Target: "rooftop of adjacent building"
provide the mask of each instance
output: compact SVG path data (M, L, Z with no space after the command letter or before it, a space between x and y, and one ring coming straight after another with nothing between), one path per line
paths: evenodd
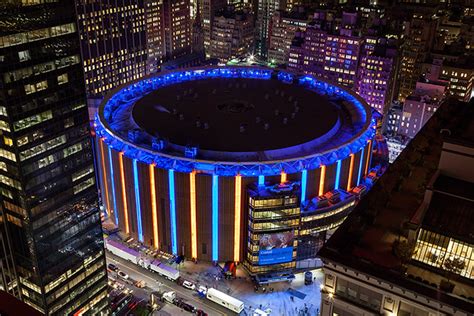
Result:
M432 284L443 279L442 271L433 271L422 266L409 264L407 272L400 257L394 254L394 243L407 233L407 224L420 208L425 198L425 189L437 172L444 142L462 141L465 146L474 147L474 106L450 99L450 102L442 106L428 122L366 196L362 199L348 218L334 234L319 254L322 258L371 275L428 297L465 310L472 309L472 303L460 296L474 297L473 281L466 278L458 278L458 286L453 295L441 291ZM467 185L465 180L454 180L442 175L435 181L433 187L440 191L436 193L434 202L425 217L420 223L443 228L445 234L451 232L470 237L469 227L473 227L473 218L472 195L472 182ZM432 281L427 284L406 277L413 273L421 279L420 275L429 276ZM456 206L452 200L457 195L464 196L465 201ZM448 128L452 137L446 138L440 132ZM460 224L462 220L469 222ZM458 213L453 216L451 212Z
M474 226L474 182L470 182L454 178L440 173L436 178L431 189L433 194L429 203L428 209L424 212L424 216L421 223L422 227L444 234L469 243L474 245L474 233L472 229Z
M253 183L248 186L248 192L249 196L255 199L264 199L282 197L294 197L298 198L300 191L300 182L296 181L297 182L289 182L273 184L269 183L260 184L256 183Z
M0 315L5 316L16 316L20 315L39 316L43 315L42 313L32 307L6 292L0 290Z

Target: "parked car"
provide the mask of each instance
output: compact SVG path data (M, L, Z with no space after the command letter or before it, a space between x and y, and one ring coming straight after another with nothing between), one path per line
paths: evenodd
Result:
M182 285L184 287L191 290L195 290L196 286L195 284L189 281L185 280Z
M108 267L111 271L118 271L119 269L117 266L111 263L110 264L109 262Z
M197 310L196 315L199 316L208 316L208 314L202 310Z
M118 271L118 276L123 279L126 280L129 278L129 275L122 271Z

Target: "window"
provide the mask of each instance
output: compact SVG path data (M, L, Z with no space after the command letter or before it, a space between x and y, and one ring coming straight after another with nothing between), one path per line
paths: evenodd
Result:
M26 128L36 125L40 123L48 120L52 118L52 112L53 111L49 110L48 111L25 118L18 121L13 124L14 128L15 131L19 131Z
M68 82L68 74L66 73L61 75L60 74L57 78L58 82L58 85L60 85L64 84Z
M18 54L20 62L22 62L27 61L31 59L29 50L24 50L26 51L22 51L18 52Z

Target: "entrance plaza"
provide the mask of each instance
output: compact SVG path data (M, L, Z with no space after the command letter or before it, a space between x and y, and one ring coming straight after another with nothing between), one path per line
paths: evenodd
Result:
M194 263L191 261L187 261L180 265L179 269L182 277L197 284L215 288L228 294L244 302L246 308L240 315L253 315L252 311L258 308L264 310L271 309L270 315L276 315L280 316L291 315L318 315L321 298L320 295L320 285L323 279L322 269L312 270L315 281L310 285L304 285L304 273L299 273L295 274L296 278L290 283L286 282L273 283L266 287L266 291L264 294L261 288L255 293L254 285L247 273L244 271L242 265L238 266L236 279L216 279L216 276L220 276L220 269L207 263ZM269 288L273 288L273 293L269 292ZM305 308L308 308L305 314Z

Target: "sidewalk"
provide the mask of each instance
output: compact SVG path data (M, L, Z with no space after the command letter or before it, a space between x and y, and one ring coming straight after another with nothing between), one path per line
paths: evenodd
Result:
M271 315L291 316L308 315L317 315L319 308L321 298L320 293L320 285L323 279L323 275L321 270L313 270L313 276L317 278L313 284L304 286L304 273L296 274L296 278L291 284L287 282L282 282L270 284L268 288L273 288L275 292L271 293L254 292L254 285L247 274L240 266L237 270L237 279L234 280L216 279L219 274L219 268L213 266L209 263L200 263L196 264L190 261L186 261L185 263L180 265L179 269L182 277L197 284L211 287L228 294L244 302L246 307L242 315L252 315L251 310L261 307L262 310L270 308L272 311ZM287 291L290 289L297 291L295 295ZM302 313L307 307L307 313ZM292 295L294 300L289 299Z

